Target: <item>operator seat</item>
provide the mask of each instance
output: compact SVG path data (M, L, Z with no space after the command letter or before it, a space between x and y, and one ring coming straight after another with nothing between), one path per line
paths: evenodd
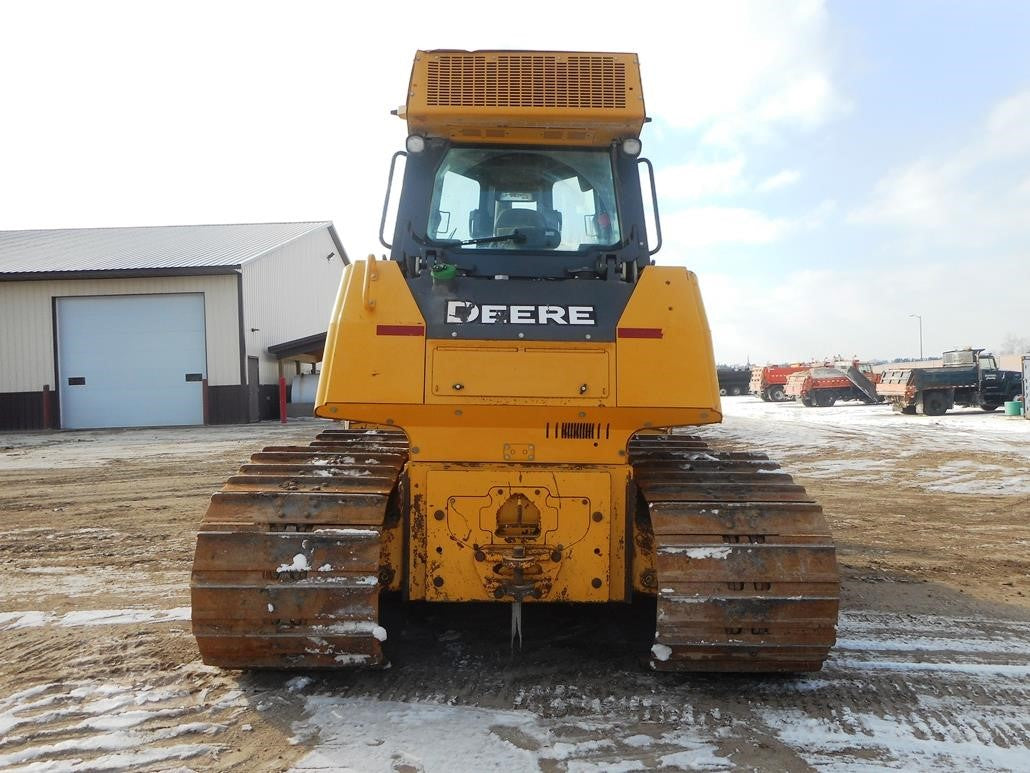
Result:
M518 230L519 234L525 237L524 246L543 248L554 248L560 243L560 230L548 227L543 214L535 210L518 208L511 208L500 212L495 223L495 234L499 236L509 235Z

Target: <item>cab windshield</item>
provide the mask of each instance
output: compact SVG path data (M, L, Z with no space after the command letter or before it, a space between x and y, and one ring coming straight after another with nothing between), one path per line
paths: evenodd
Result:
M428 223L428 239L437 242L457 243L468 249L534 250L572 252L619 243L620 234L611 161L607 150L574 150L487 148L449 148L436 173Z

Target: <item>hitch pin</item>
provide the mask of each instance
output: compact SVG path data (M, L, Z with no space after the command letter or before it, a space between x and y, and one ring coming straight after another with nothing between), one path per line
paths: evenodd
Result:
M511 636L510 645L511 653L514 654L515 648L515 640L517 635L518 641L518 650L522 651L522 602L520 598L512 602L511 609Z

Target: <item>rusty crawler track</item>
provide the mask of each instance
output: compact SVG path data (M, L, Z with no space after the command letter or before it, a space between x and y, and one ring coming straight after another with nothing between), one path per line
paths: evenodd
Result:
M641 520L651 527L656 555L658 602L656 638L650 665L658 671L796 672L820 670L833 644L839 605L839 580L835 550L822 510L793 479L761 453L714 453L699 438L682 435L641 435L630 442L630 460L650 518Z
M407 460L407 442L403 433L356 430L324 430L309 446L273 446L253 455L212 499L198 534L191 584L193 629L204 663L230 668L317 668L384 664L381 641L386 636L378 621L384 526L401 469Z

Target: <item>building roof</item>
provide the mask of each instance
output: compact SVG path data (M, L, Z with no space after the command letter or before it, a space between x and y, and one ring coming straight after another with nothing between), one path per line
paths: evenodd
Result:
M328 228L343 261L348 262L330 221L309 222L167 226L0 231L0 279L140 274L228 273L242 265L317 229Z
M309 358L313 362L320 362L323 356L327 338L327 332L323 332L290 341L268 346L266 350L278 360L304 358Z

